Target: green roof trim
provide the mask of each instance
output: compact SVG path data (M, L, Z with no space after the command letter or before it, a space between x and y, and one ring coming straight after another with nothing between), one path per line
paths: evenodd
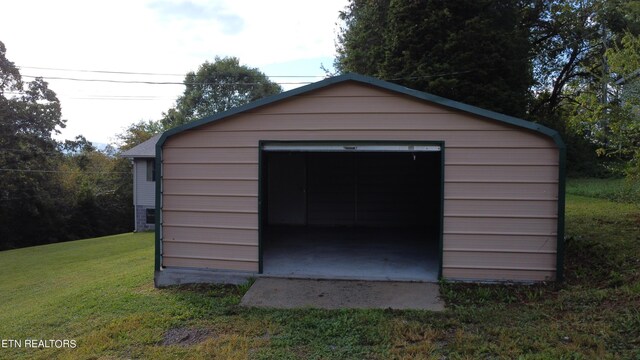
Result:
M337 84L348 82L354 82L369 85L414 98L487 119L529 130L550 137L558 147L560 155L559 162L558 209L556 281L562 281L564 277L563 271L564 265L564 224L566 147L559 133L555 130L533 122L473 106L378 79L353 73L348 73L330 78L252 102L224 112L211 115L184 125L168 130L162 134L156 144L156 166L158 177L156 184L156 241L155 270L160 272L162 265L162 256L161 245L162 239L161 230L162 220L161 215L162 203L160 197L162 190L162 147L167 138L185 131L221 120L254 109L288 99Z

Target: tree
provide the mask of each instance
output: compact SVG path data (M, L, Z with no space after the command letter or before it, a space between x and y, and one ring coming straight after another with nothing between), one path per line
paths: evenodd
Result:
M606 97L604 102L599 88L587 87L580 90L574 101L570 124L575 130L584 134L597 148L598 154L619 160L624 166L624 170L628 175L638 177L640 172L640 37L627 32L621 40L620 45L616 45L606 50L607 65L611 74L606 79Z
M200 66L197 72L187 72L184 82L186 87L183 94L176 100L176 106L168 110L163 116L161 123L164 129L175 127L212 114L225 111L268 96L280 93L282 89L279 85L270 81L268 77L255 68L251 68L240 64L238 58L232 57L220 58L216 57L214 63L206 62Z
M501 0L497 1L377 0L352 0L341 16L344 26L338 37L336 68L342 72L353 71L370 75L463 102L535 121L558 130L567 143L568 170L575 175L577 171L592 175L602 174L600 163L614 159L626 161L630 158L623 150L636 143L630 128L631 114L610 100L619 87L612 85L616 73L610 51L621 46L625 32L637 37L640 32L640 0ZM616 129L625 129L625 136L614 139ZM605 159L596 157L596 151L610 155ZM613 152L612 144L618 145L618 151Z
M555 1L538 1L539 16L531 25L532 39L535 55L532 59L536 82L532 90L536 95L530 111L532 118L553 127L562 128L565 124L549 123L560 107L572 102L584 87L590 87L599 92L600 99L604 99L609 73L605 52L620 41L626 30L636 33L640 30L638 1L618 0L555 0Z
M74 141L66 141L64 145L66 149L58 168L60 181L64 190L66 208L64 214L64 220L60 225L64 231L65 239L78 239L131 231L133 218L132 179L129 162L125 159L95 149L90 142L80 136Z
M613 49L621 46L625 33L637 35L640 31L640 1L623 0L556 0L539 2L540 16L532 24L532 41L536 55L532 58L536 83L532 89L534 95L530 108L530 118L560 131L568 146L567 156L570 170L580 162L599 163L612 167L611 160L626 161L620 151L613 152L609 145L616 143L610 136L614 134L608 124L615 124L627 115L615 101L615 93L618 86L614 86L615 74L609 53ZM586 175L595 175L599 170L594 166ZM596 153L609 156L597 158Z
M61 107L55 93L48 88L48 84L40 78L28 83L23 82L15 65L6 58L6 48L0 41L0 183L3 184L0 195L0 247L8 247L23 246L41 241L46 242L56 241L60 233L51 225L57 222L61 215L56 209L62 196L60 187L56 180L57 161L61 155L52 134L65 126L65 121L61 119Z
M122 133L116 135L117 141L116 146L121 150L128 150L140 144L153 136L162 132L165 130L161 121L148 120L148 121L141 120L128 126Z
M7 59L4 44L0 41L0 185L0 250L130 231L133 218L131 192L132 181L128 162L111 154L98 151L83 135L60 143L51 136L65 126L65 122L61 117L61 107L56 95L40 77L30 82L23 82L15 65Z
M355 72L374 76L406 86L463 102L516 116L524 116L529 95L528 89L532 83L528 23L530 16L528 8L523 8L519 1L468 0L456 1L416 0L412 1L394 0L351 0L349 6L341 15L344 25L338 37L337 56L335 66L340 72Z

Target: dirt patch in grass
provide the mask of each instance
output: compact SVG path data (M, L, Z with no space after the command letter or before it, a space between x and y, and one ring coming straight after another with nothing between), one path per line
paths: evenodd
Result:
M212 329L188 327L183 327L179 328L174 328L170 329L165 333L161 344L165 346L171 346L175 345L184 346L188 346L201 343L208 339L213 338L216 336Z

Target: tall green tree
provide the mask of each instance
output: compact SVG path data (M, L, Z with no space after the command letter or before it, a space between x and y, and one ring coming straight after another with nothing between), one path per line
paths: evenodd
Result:
M176 100L176 105L165 113L161 121L162 125L166 129L181 125L215 113L222 112L268 96L282 92L282 88L277 84L269 80L267 76L255 68L251 68L245 65L240 65L239 59L234 57L216 58L214 62L204 62L197 71L187 73L184 82L186 87L183 94Z
M637 36L640 32L640 0L473 0L451 1L425 0L352 0L341 15L344 25L338 37L336 68L342 72L352 71L370 75L478 106L533 120L558 130L568 144L569 172L597 175L601 168L596 152L611 154L609 159L626 157L614 156L611 148L605 152L603 144L633 143L630 132L623 138L613 139L617 125L610 128L602 125L604 121L621 120L630 113L609 100L613 98L615 75L607 52L621 45L625 32ZM591 119L591 130L575 126L585 116Z
M6 48L0 41L0 183L2 187L0 191L0 247L13 247L42 242L56 241L60 235L53 225L57 223L61 216L57 208L63 196L56 175L57 162L61 155L52 134L65 126L65 122L61 117L61 107L55 93L48 88L48 84L40 78L28 83L24 83L16 66L6 58Z
M148 120L146 121L142 120L128 126L124 131L116 135L116 145L119 150L128 150L138 145L152 137L166 130L161 121Z
M597 154L618 160L627 174L636 177L640 176L640 37L627 32L619 44L606 50L607 63L610 73L605 79L606 88L586 87L580 90L573 103L573 110L570 117L570 126L576 131L583 133L588 140L597 147ZM606 96L604 100L602 96L604 90Z
M128 160L120 158L113 153L99 151L83 137L79 136L75 141L66 141L63 145L65 151L58 168L58 174L65 196L65 203L64 220L60 225L64 232L65 239L78 239L131 231L133 226L132 176Z
M529 97L529 88L533 83L530 61L531 51L529 36L530 8L522 6L522 1L504 0L473 0L451 1L427 0L351 0L346 10L339 15L345 24L338 37L335 67L339 72L354 72L370 75L413 88L496 111L524 117Z
M112 153L98 151L88 140L81 136L59 143L53 137L66 123L61 117L61 107L56 95L40 77L28 83L23 81L16 66L6 58L6 48L0 41L0 185L0 250L131 231L133 222L131 176L128 162Z
M605 54L607 49L616 46L627 31L637 34L640 29L640 2L625 0L555 0L553 1L537 1L539 12L538 18L531 23L532 43L534 54L532 60L536 82L532 90L536 95L531 107L531 116L542 122L549 121L560 107L572 102L582 89L589 87L600 92L600 98L605 99L606 85L608 81L609 71ZM548 124L560 128L565 124L554 124Z
M620 47L626 33L637 35L640 31L640 1L632 0L555 0L538 2L540 10L538 19L532 23L532 43L535 55L532 59L536 82L532 90L533 95L529 113L530 118L560 131L567 143L569 170L581 168L589 175L597 175L602 167L615 168L615 162L628 160L627 155L619 156L624 152L623 147L614 152L610 145L621 142L622 138L613 139L616 126L610 127L606 124L617 124L629 113L621 108L616 100L615 71L608 55L611 49ZM598 158L596 154L609 156Z

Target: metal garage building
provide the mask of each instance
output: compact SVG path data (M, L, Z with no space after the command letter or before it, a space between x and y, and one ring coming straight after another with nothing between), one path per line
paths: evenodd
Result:
M439 279L482 281L541 281L562 279L565 147L558 133L540 125L359 75L348 74L320 81L167 131L158 142L156 152L157 189L156 198L156 285L192 282L237 282L260 275L296 277L428 281Z

